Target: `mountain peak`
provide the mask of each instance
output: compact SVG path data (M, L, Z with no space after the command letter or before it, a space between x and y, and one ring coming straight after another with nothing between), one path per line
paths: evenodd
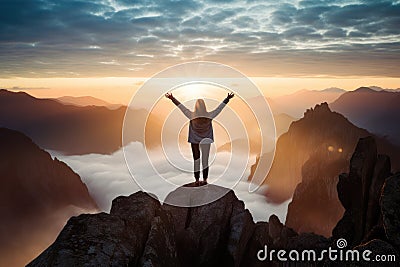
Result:
M32 96L25 92L21 91L12 91L5 89L0 89L0 97L1 95L6 96L22 96L32 98L36 98Z
M341 113L353 123L359 127L364 128L373 133L383 136L387 136L388 140L400 146L400 93L392 90L383 90L377 91L368 87L361 87L353 91L345 93L332 103L330 103L331 110Z
M373 93L378 91L372 89L369 87L360 87L358 88L352 92L357 92L362 93L360 92L365 93Z
M384 89L384 88L377 86L371 85L373 86L369 86L367 87L375 91L383 91Z
M315 105L315 107L313 108L307 109L304 114L304 116L309 116L311 114L321 114L328 113L332 112L327 102L323 102L323 103Z
M69 105L80 106L78 107L91 106L103 106L112 109L116 109L123 105L116 104L112 104L108 102L101 99L90 96L63 96L61 97L55 98L55 100L63 104Z
M328 88L325 89L319 91L321 92L334 93L342 93L346 91L346 90L336 87L332 87Z

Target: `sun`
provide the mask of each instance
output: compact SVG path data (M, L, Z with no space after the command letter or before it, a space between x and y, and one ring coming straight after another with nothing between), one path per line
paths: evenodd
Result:
M204 99L219 99L226 94L227 90L217 85L205 83L195 82L179 86L171 91L176 97L184 101L187 101L201 98Z

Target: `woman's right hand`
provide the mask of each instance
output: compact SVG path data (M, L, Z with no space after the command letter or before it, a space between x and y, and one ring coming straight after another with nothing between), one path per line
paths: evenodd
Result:
M174 98L173 97L172 93L166 93L165 96L166 98L170 99Z

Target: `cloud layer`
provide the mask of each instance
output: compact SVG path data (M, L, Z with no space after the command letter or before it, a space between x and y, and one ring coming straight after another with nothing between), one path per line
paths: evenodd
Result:
M397 67L400 57L400 1L342 0L337 1L315 0L294 1L222 0L166 0L162 1L148 0L141 1L113 0L84 1L78 0L5 0L0 3L0 77L22 76L27 77L146 76L151 75L170 65L191 60L212 60L235 66L251 76L277 75L365 75L398 77Z
M65 156L53 151L52 155L67 163L70 167L80 175L83 181L87 186L91 195L96 201L102 210L107 211L111 208L111 203L114 198L120 195L129 195L142 189L134 182L125 163L125 159L122 150L119 150L112 155L92 154L77 156ZM263 187L256 193L248 193L248 183L242 180L233 188L238 198L244 201L246 206L250 211L253 217L257 221L267 221L270 215L275 214L283 221L285 221L287 209L289 201L279 205L268 203L263 195ZM162 202L168 193L162 190L163 186L158 179L152 179L154 172L147 164L146 160L142 160L145 153L140 143L131 143L128 148L129 151L137 156L136 166L138 166L137 171L139 175L144 176L148 175L149 182L155 190L151 192L156 194ZM191 173L183 173L172 166L160 157L153 162L156 169L162 173L163 177L169 177L171 181L177 184L185 184L194 181ZM211 166L210 171L210 177L216 176L217 174L225 169L225 165L229 160L229 153L218 153L217 157ZM241 177L243 170L230 170L233 178ZM223 185L228 181L217 181L216 184ZM249 173L249 169L247 169L243 177L247 177Z

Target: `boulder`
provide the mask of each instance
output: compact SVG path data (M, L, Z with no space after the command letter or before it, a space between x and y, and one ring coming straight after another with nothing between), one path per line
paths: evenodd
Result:
M179 258L183 266L213 266L226 265L239 266L246 249L247 244L254 230L255 225L249 211L245 209L243 202L237 199L233 191L214 185L206 185L197 188L189 193L183 194L184 188L179 188L168 195L165 202L170 203L174 203L178 201L186 203L202 203L207 202L208 204L200 206L179 207L168 204L163 204L163 209L171 213L175 227ZM226 194L214 202L215 196L222 193Z

